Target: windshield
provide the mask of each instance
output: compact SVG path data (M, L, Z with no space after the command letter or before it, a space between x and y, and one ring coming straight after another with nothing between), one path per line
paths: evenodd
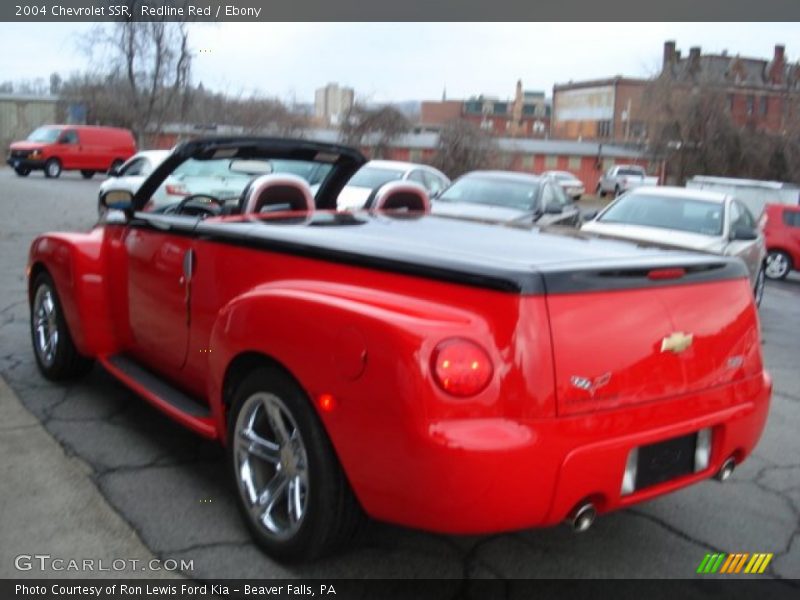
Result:
M520 210L532 210L539 193L540 185L537 181L526 182L480 177L465 177L453 183L436 201L474 203L512 208Z
M303 178L311 185L316 185L322 182L332 168L330 164L291 160L272 160L271 162L274 173L288 173L296 175Z
M366 166L360 169L351 179L347 185L350 186L361 187L373 189L377 188L388 182L400 180L404 176L404 171L396 169L379 168Z
M57 128L47 127L40 127L35 130L27 137L27 141L49 143L54 143L58 138L61 130Z
M207 196L234 204L238 201L249 182L262 175L274 173L285 173L304 177L311 184L320 182L331 169L333 165L309 161L256 159L256 160L224 158L220 159L204 160L190 159L178 166L153 194L146 210L168 211L189 196L198 195Z
M618 175L623 176L636 176L643 177L645 174L643 169L628 168L618 169Z
M560 181L571 181L577 179L572 174L568 173L560 172L555 173L551 173L551 175L555 180Z
M719 202L645 194L638 194L634 192L621 197L603 214L599 217L598 222L617 223L670 229L706 235L721 235L723 227L723 204Z

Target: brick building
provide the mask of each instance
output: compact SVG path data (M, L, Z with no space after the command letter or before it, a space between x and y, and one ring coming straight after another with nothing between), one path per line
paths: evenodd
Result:
M544 92L538 91L523 90L522 82L518 81L513 99L503 100L496 97L479 95L465 101L443 100L439 102L422 101L420 109L420 124L422 128L437 129L449 122L458 119L463 119L497 136L537 138L545 138L549 136L550 128L550 107Z
M776 45L772 59L748 58L726 54L702 54L700 46L690 48L688 55L682 56L674 41L664 42L662 68L656 79L691 90L697 87L706 87L726 94L728 108L736 125L777 133L785 131L788 124L797 119L800 102L800 65L790 63L786 58L784 45ZM554 85L551 137L565 139L605 140L624 143L646 143L648 133L645 96L647 88L654 80L618 76L611 78Z
M562 84L556 84L553 89L553 111L551 134L553 138L568 139L609 140L623 142L643 142L646 136L645 117L642 112L642 97L647 86L650 82L646 79L639 79L617 76L612 78Z
M720 54L701 54L701 47L691 47L687 56L682 57L673 40L664 43L662 70L659 77L671 82L689 87L704 86L724 92L727 98L728 108L734 121L737 125L775 133L783 132L791 120L797 118L796 106L800 98L800 64L790 64L786 57L784 45L775 45L772 59L747 58L738 56L731 56L724 52Z

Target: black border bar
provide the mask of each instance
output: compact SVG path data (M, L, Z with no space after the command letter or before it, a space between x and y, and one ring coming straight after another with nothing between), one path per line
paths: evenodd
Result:
M800 586L799 580L752 579L732 575L727 577L710 576L676 580L591 580L519 580L458 579L444 580L418 579L337 579L329 580L311 579L233 580L145 579L56 579L0 580L0 595L2 599L71 600L98 598L105 600L198 600L208 598L247 600L321 600L403 599L426 600L469 599L482 600L546 600L567 598L571 600L595 600L599 598L660 600L724 598L728 600L796 599ZM40 589L43 593L23 593L18 586ZM123 585L129 589L141 588L141 593L123 592ZM85 587L86 593L65 593ZM246 593L246 585L258 591Z
M383 21L430 22L575 21L680 21L735 22L800 21L800 3L795 0L664 0L660 1L622 0L495 0L408 0L401 2L395 0L77 0L11 0L0 4L0 20L16 22L89 22L131 20L155 20L221 22L343 21L356 22ZM144 4L157 11L142 10ZM118 8L123 6L129 7L125 14Z

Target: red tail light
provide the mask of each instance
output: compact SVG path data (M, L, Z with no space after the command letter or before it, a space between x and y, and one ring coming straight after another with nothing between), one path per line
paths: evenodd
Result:
M654 269L648 272L648 278L652 280L678 279L683 277L686 273L685 269L681 268L663 268L659 269Z
M476 395L487 387L493 374L493 367L488 353L479 345L466 339L452 338L438 344L432 355L432 370L436 383L446 392L454 396L465 397Z

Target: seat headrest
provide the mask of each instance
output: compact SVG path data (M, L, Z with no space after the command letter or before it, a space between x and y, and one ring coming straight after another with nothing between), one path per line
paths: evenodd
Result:
M430 212L430 201L426 190L416 183L405 181L388 182L376 190L367 201L365 208L373 210L388 211L404 210L410 212Z
M260 213L266 207L275 207L275 210L298 211L313 211L315 206L313 194L306 180L296 175L285 173L277 173L260 176L255 179L249 184L243 199L241 213L246 214Z

